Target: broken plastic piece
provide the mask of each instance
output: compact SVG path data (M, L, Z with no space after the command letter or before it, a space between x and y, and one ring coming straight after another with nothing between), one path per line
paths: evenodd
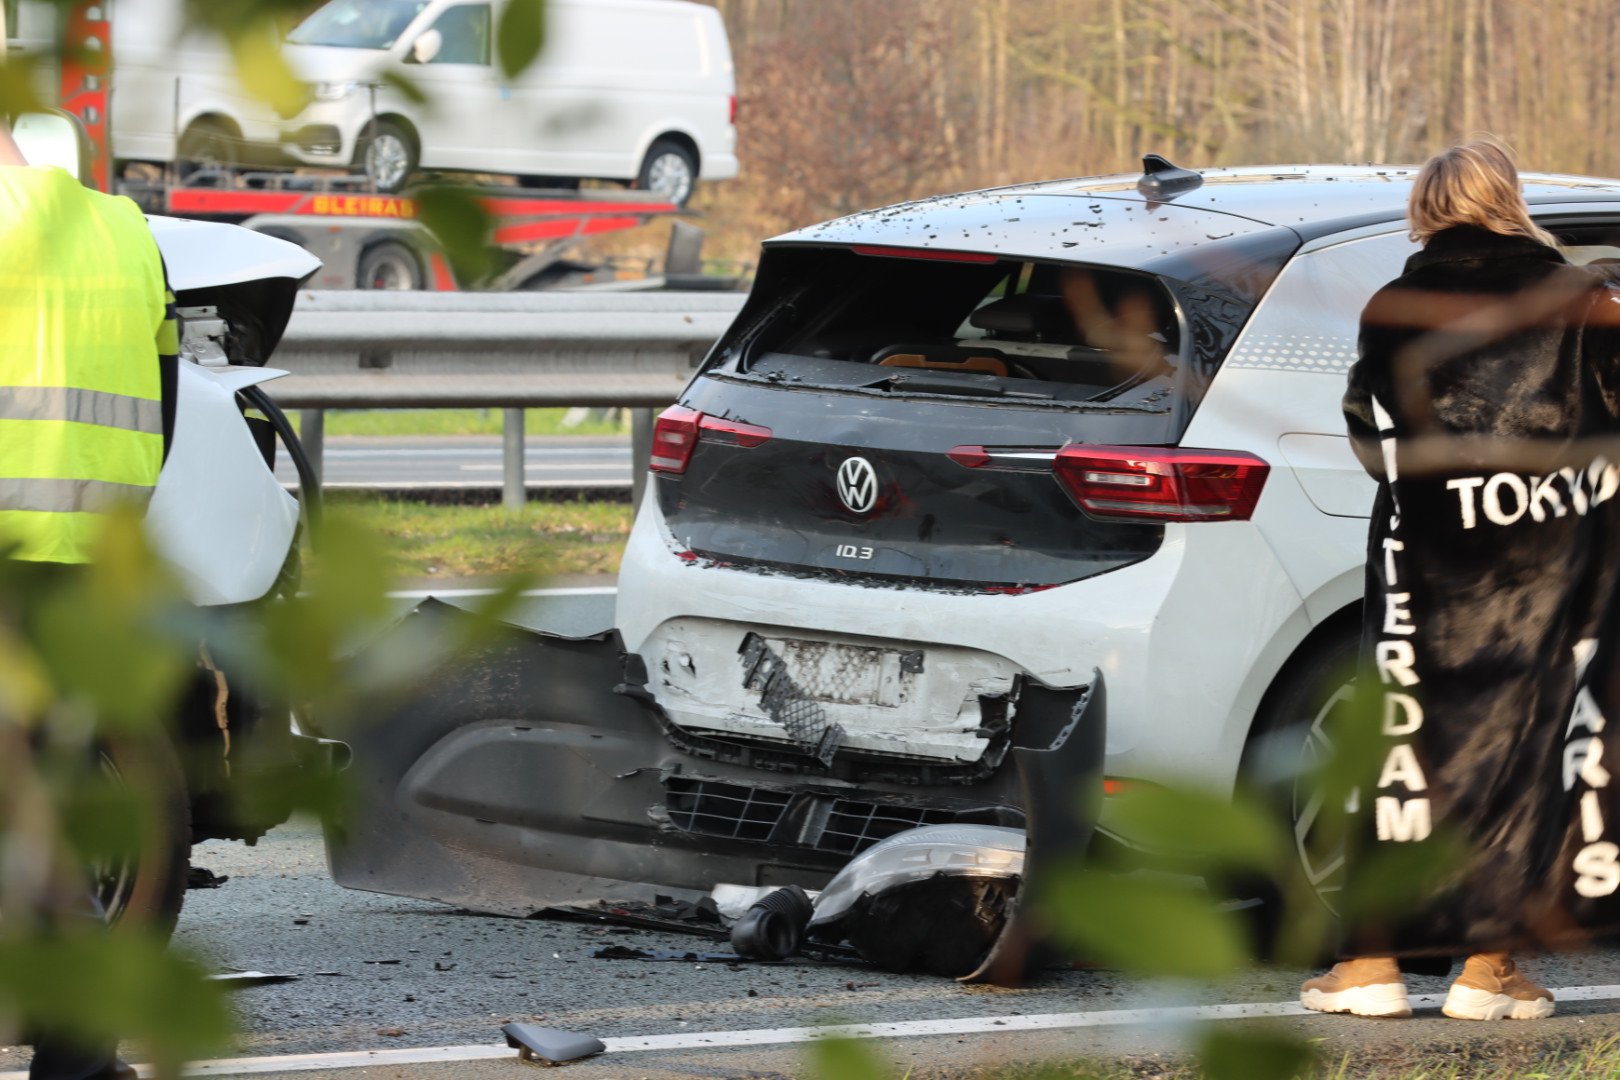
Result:
M597 1055L607 1051L602 1041L587 1035L525 1023L509 1023L502 1027L508 1046L519 1050L519 1059L524 1061L537 1060L552 1064L564 1063Z
M250 986L295 981L301 977L297 974L285 973L269 973L258 971L242 971L213 974L205 977L210 981L237 986Z
M811 900L804 890L795 884L771 892L755 902L731 928L731 944L739 955L749 959L779 960L797 954L813 912Z

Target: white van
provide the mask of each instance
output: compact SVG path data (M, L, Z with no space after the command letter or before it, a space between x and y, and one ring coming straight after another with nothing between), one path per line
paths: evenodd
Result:
M113 63L109 107L114 161L268 164L276 162L365 170L383 190L398 190L418 168L513 175L535 184L560 187L586 178L627 181L682 203L698 178L715 180L736 177L734 73L727 34L716 9L686 0L547 0L546 45L538 61L512 83L502 77L494 60L495 30L507 0L328 0L290 33L284 49L292 68L310 85L314 100L295 116L281 116L240 89L229 54L218 41L187 26L182 0L106 0L112 27ZM4 0L9 39L21 52L50 43L57 7L47 0ZM394 74L426 89L430 103L418 104L387 81Z
M417 168L504 173L543 182L595 178L629 181L683 203L697 180L735 177L735 82L727 35L716 9L682 0L549 0L545 49L538 61L512 83L504 81L493 59L495 29L505 0L330 0L289 33L285 53L294 70L314 88L315 99L304 111L282 122L279 140L290 157L305 164L363 167L380 189L396 191ZM431 105L419 105L383 80L394 72L426 89Z

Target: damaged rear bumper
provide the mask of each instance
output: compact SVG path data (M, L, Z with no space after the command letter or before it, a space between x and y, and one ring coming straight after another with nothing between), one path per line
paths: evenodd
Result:
M1089 687L1055 690L1030 681L1022 689L1009 762L974 781L840 761L828 769L813 760L684 737L647 693L640 661L627 657L616 632L574 640L513 627L365 730L341 733L352 750L352 813L330 844L332 875L344 887L437 900L493 912L526 913L554 898L558 873L698 889L720 882L818 887L860 851L894 832L924 824L975 823L1024 827L1027 818L1061 818L1082 827L1081 847L1096 815L1079 811L1081 790L1100 787L1103 750L1100 696ZM465 613L429 600L406 618L448 636ZM1063 807L1027 815L1031 802ZM387 636L370 648L388 649Z

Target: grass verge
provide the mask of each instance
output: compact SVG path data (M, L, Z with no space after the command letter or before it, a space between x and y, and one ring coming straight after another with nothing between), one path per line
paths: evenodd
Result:
M326 436L358 435L363 436L497 435L502 433L503 409L449 409L326 410ZM629 432L628 412L619 409L606 416L599 410L573 410L561 408L526 409L525 430L527 435L623 435ZM295 410L290 416L295 426L300 422L299 414ZM579 421L570 426L568 418Z
M523 572L545 576L616 573L633 516L629 504L586 500L535 502L512 512L498 505L434 505L360 493L328 493L328 512L347 515L379 536L396 575L413 578L462 578Z

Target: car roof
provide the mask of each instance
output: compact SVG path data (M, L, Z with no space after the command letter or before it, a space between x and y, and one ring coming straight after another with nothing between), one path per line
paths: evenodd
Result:
M776 237L768 245L829 244L877 245L999 254L1110 265L1186 278L1186 260L1205 261L1219 248L1291 245L1359 227L1402 220L1417 165L1282 165L1202 170L1200 185L1155 199L1138 191L1139 173L1065 179L938 196L854 214ZM1521 177L1528 203L1620 203L1620 180L1528 172Z

